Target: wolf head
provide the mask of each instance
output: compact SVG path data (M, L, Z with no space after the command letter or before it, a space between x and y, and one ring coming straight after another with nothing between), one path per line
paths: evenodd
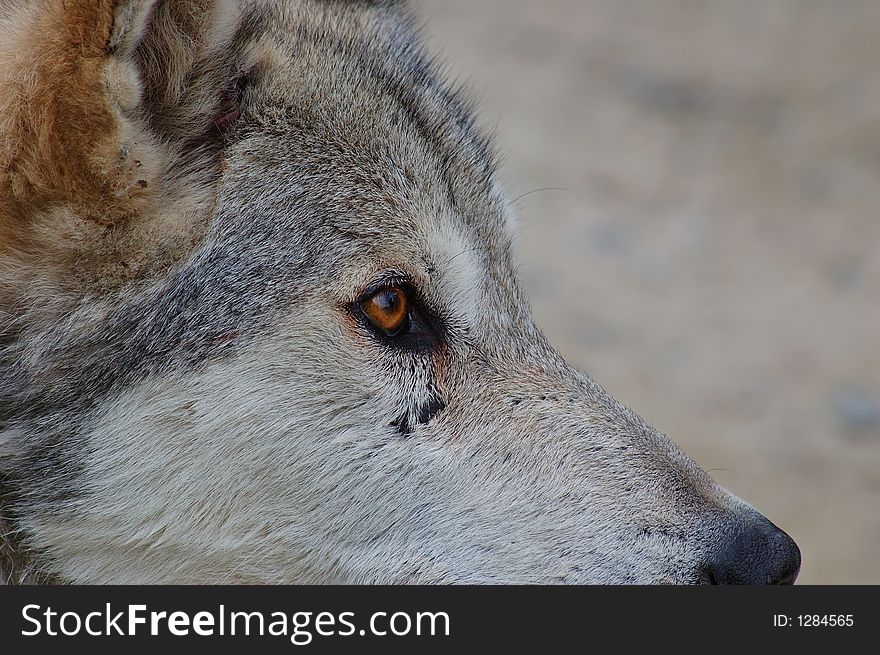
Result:
M230 2L215 0L46 0L0 7L0 461L6 578L86 582L439 582L604 583L790 582L801 559L794 542L757 512L721 488L668 440L563 361L533 323L511 256L513 221L488 143L461 94L448 88L421 50L407 10L384 2Z

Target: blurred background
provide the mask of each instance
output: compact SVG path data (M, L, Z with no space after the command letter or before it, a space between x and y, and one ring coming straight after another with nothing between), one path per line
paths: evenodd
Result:
M539 323L566 358L676 441L722 484L748 501L793 536L803 550L802 583L880 583L880 3L875 0L422 0L419 5L432 46L478 94L483 125L496 130L509 189L519 216L521 272Z

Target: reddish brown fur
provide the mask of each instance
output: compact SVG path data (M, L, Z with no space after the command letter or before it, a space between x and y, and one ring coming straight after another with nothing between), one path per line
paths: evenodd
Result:
M53 203L63 203L78 215L104 225L115 223L132 212L137 200L145 195L146 180L138 179L136 162L127 161L122 125L109 95L106 79L107 55L105 51L113 20L114 0L67 0L63 3L52 0L43 6L10 58L0 84L0 237L5 244L26 229L24 216Z
M48 301L73 303L85 293L107 291L165 269L186 255L204 234L215 198L219 163L206 148L203 162L186 159L186 144L209 128L229 67L220 55L235 24L235 14L214 11L216 0L181 0L156 5L152 0L34 0L0 13L0 312L14 315ZM212 40L217 22L228 19L226 37ZM176 167L184 160L189 169Z

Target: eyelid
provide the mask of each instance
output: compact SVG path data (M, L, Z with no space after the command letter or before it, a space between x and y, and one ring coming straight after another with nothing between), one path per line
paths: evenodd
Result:
M388 271L375 280L360 293L354 301L356 303L360 303L370 298L380 291L390 287L399 287L409 294L411 300L415 300L419 297L415 292L414 286L411 281L410 277L397 271Z

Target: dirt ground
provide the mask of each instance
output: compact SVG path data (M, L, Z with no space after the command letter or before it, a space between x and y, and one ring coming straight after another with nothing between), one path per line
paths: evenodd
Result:
M722 484L750 502L796 538L803 555L801 583L880 583L880 56L880 4L874 0L736 0L588 0L423 0L419 6L433 46L478 93L484 125L496 129L512 198L519 213L521 271L539 323L566 357L681 445Z

